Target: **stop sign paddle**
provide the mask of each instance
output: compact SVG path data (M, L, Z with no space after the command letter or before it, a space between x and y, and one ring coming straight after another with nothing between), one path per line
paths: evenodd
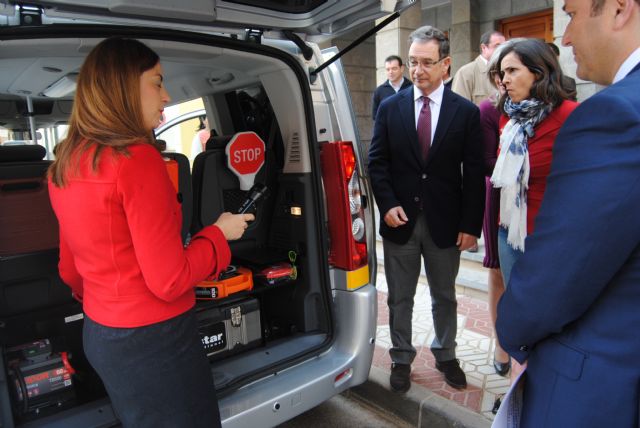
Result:
M265 143L255 132L241 132L234 135L234 136L227 145L225 150L227 157L227 167L238 177L240 184L240 189L246 191L252 187L256 175L263 165L265 160Z

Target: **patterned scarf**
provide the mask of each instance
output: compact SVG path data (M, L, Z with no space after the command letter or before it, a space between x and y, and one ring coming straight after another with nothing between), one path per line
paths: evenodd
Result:
M501 188L500 213L500 225L508 229L508 243L515 249L524 250L524 243L527 232L527 192L530 169L528 149L528 139L534 137L534 128L552 111L552 106L535 99L528 99L515 104L508 97L503 108L510 119L504 128L500 138L500 152L491 179L495 188Z

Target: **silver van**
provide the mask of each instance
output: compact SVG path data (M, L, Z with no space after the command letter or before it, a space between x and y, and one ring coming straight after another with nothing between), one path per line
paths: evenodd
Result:
M321 51L316 44L361 24L401 10L414 2L400 1L317 0L289 2L273 0L60 0L0 1L0 127L18 135L35 135L37 129L44 132L48 150L36 145L0 146L0 409L0 427L104 427L120 425L100 380L84 357L81 340L83 312L57 274L57 228L42 180L56 141L60 139L73 102L74 79L88 51L109 35L140 39L160 55L173 105L200 98L212 131L203 151L192 159L174 151L165 155L179 167L177 191L184 209L183 240L226 211L235 211L249 193L228 167L226 149L241 133L255 133L265 144L265 161L254 179L269 188L269 196L256 203L256 220L241 240L232 243L233 264L249 270L254 288L198 302L204 350L210 357L224 427L273 427L366 380L373 358L377 314L375 237L372 193L364 168L364 150L360 142L347 86L339 61L322 65L338 52L333 48ZM283 275L281 267L295 268Z

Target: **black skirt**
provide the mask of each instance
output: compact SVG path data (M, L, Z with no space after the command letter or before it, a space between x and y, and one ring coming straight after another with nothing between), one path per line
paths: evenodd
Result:
M220 427L219 412L211 370L197 333L197 323L194 311L190 310L184 314L160 323L134 328L113 328L100 325L85 316L83 337L86 356L103 381L114 408L124 427L139 428L147 427L198 428Z

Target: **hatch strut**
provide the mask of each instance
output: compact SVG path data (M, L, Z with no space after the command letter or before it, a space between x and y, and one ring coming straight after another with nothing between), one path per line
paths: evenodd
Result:
M373 28L366 32L342 50L329 59L323 63L318 67L310 72L311 77L315 77L316 75L341 57L348 52L360 44L366 39L380 30L396 19L400 16L400 12L395 12Z

